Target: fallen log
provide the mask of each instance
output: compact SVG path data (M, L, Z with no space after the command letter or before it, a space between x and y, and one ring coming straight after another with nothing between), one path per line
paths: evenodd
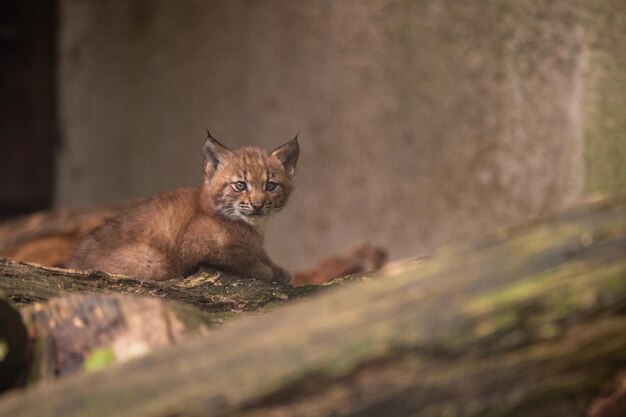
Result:
M79 371L93 363L90 358L107 353L106 365L124 361L138 353L126 353L114 347L118 340L134 338L136 347L140 340L148 340L139 354L145 354L176 340L170 324L174 322L169 313L173 307L164 301L185 303L176 307L176 312L185 311L186 323L204 320L204 326L217 325L246 313L268 311L276 306L361 277L345 277L323 286L305 286L297 287L265 282L205 268L190 277L159 282L152 281L142 282L131 277L111 275L101 271L77 271L0 259L0 296L21 308L24 324L4 320L0 329L0 343L7 337L9 343L17 325L29 329L29 344L21 343L19 350L29 351L16 357L14 348L9 350L14 353L4 361L0 351L0 391L44 379L51 379ZM150 339L137 330L141 328L121 330L109 323L119 325L131 321L140 322L151 329ZM97 311L109 311L105 316L93 315ZM185 305L197 308L197 313L185 309ZM147 300L137 296L152 297L158 300ZM92 295L75 296L84 292ZM138 299L119 296L134 296ZM184 325L182 331L189 332Z
M258 316L246 317L226 325L209 337L200 337L139 359L92 374L67 377L54 384L42 384L31 389L10 393L0 399L0 415L5 416L252 416L377 416L384 415L527 416L584 415L604 382L611 380L626 364L626 194L590 202L545 221L479 242L441 251L429 262L416 266L407 265L383 272L386 278L348 285Z
M202 269L190 277L161 281L141 281L131 277L111 275L100 271L79 271L14 262L8 259L0 259L0 290L6 298L18 306L45 301L51 298L86 292L110 294L138 295L163 298L192 305L202 311L213 314L217 317L222 313L235 313L245 311L258 311L314 293L325 287L315 286L304 286L298 287L265 282L210 269ZM347 279L333 281L329 286L340 285Z
M29 363L28 340L28 336L26 327L23 322L18 311L11 306L6 300L2 299L0 293L0 393L6 390L19 385L23 385L25 373Z
M159 349L179 343L186 337L197 334L206 334L215 323L190 306L165 300L145 297L95 294L84 294L52 299L45 304L37 303L22 308L18 314L5 314L0 331L0 340L5 339L10 352L21 353L14 358L8 357L6 361L0 359L0 381L8 381L2 388L7 388L43 380L50 380L81 371L93 371L117 363L121 363ZM27 340L16 338L19 334L28 334ZM3 303L4 313L11 313Z

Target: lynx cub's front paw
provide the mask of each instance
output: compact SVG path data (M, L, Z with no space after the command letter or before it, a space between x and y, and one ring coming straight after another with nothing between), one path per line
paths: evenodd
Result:
M260 280L264 281L269 282L273 279L273 270L268 266L260 262L254 264L250 267L248 267L247 271L242 271L243 275Z
M277 282L281 284L290 284L292 280L293 277L291 273L284 269L279 267L276 267L273 272L274 272L273 276L272 281Z

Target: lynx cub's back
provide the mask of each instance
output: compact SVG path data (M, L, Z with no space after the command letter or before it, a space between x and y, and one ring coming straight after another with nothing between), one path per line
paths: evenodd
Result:
M114 218L92 232L79 244L66 266L77 269L97 269L147 280L161 280L189 274L202 264L257 278L285 283L291 281L291 275L271 261L263 249L263 225L266 219L283 208L293 188L292 182L299 153L297 137L272 152L258 147L246 147L231 151L209 135L204 145L204 182L199 188L180 189L158 195Z

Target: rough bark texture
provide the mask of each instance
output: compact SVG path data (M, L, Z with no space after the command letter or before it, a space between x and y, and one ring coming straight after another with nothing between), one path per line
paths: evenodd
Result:
M327 287L313 286L296 287L260 281L221 272L203 269L190 277L159 282L151 281L141 281L125 276L114 276L98 271L86 272L39 266L25 263L15 263L7 259L0 259L0 291L15 304L19 306L75 293L88 292L151 296L187 303L207 313L215 313L216 317L224 313L261 310L283 302L305 296ZM329 286L340 285L350 278L333 281Z
M175 345L192 334L206 334L213 323L207 319L197 310L185 305L153 298L115 295L87 294L53 299L44 304L38 302L19 311L30 336L30 362L24 370L28 375L28 382L53 379L83 370L91 371L108 366L113 363L121 363L167 346Z
M0 390L31 383L41 379L49 379L125 361L178 342L188 335L203 332L210 326L219 325L246 312L264 311L282 303L313 293L324 287L317 286L299 287L283 286L213 271L203 270L185 279L160 282L141 282L129 277L111 276L103 272L81 272L0 260L0 302L4 296L14 305L20 306L21 319L10 316L16 314L7 303L1 305L3 319L0 328L0 341L8 345L10 355L5 362L0 354ZM327 286L339 285L353 278L346 277ZM16 339L17 334L26 332L29 336L27 345L24 336Z
M55 384L43 384L25 391L7 394L0 402L0 415L13 416L212 416L375 416L386 415L527 416L584 415L603 383L612 379L626 364L626 194L589 203L543 222L478 243L441 251L430 262L387 269L385 278L343 287L260 316L242 318L205 337L189 340L177 346L98 373L68 377Z
M9 388L64 376L78 371L104 367L146 354L163 347L177 343L188 335L203 332L211 326L218 325L243 313L266 311L282 303L357 279L362 279L365 275L343 277L323 287L311 286L297 288L255 280L226 273L204 269L187 278L162 282L141 282L130 277L114 276L99 271L85 272L46 267L25 263L15 263L7 259L0 259L0 314L3 319L0 323L0 354L0 392ZM20 306L21 316L6 302L1 297L6 297L14 306ZM1 353L8 349L8 357ZM169 302L173 300L186 303Z
M28 337L26 328L22 321L19 313L5 300L0 297L0 393L21 383L20 378L24 375L24 371L28 366Z

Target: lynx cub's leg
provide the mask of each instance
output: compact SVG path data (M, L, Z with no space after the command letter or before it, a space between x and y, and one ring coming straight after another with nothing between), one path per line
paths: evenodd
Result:
M261 257L263 262L271 268L272 274L271 281L277 282L282 284L286 284L291 283L293 277L292 274L283 268L273 263L267 254L263 253Z
M273 268L273 274L272 281L274 281L283 284L288 284L292 282L293 276L291 273L284 269L275 265L275 268Z
M276 282L282 284L286 284L290 283L292 279L292 275L286 270L274 264L270 264L264 263L259 261L258 264L253 264L249 271L243 273L246 275L269 282Z
M95 269L106 271L110 273L128 275L141 280L154 280L159 281L176 277L172 273L168 259L158 250L145 243L139 243L112 250L107 256L103 256L94 262L93 267Z

